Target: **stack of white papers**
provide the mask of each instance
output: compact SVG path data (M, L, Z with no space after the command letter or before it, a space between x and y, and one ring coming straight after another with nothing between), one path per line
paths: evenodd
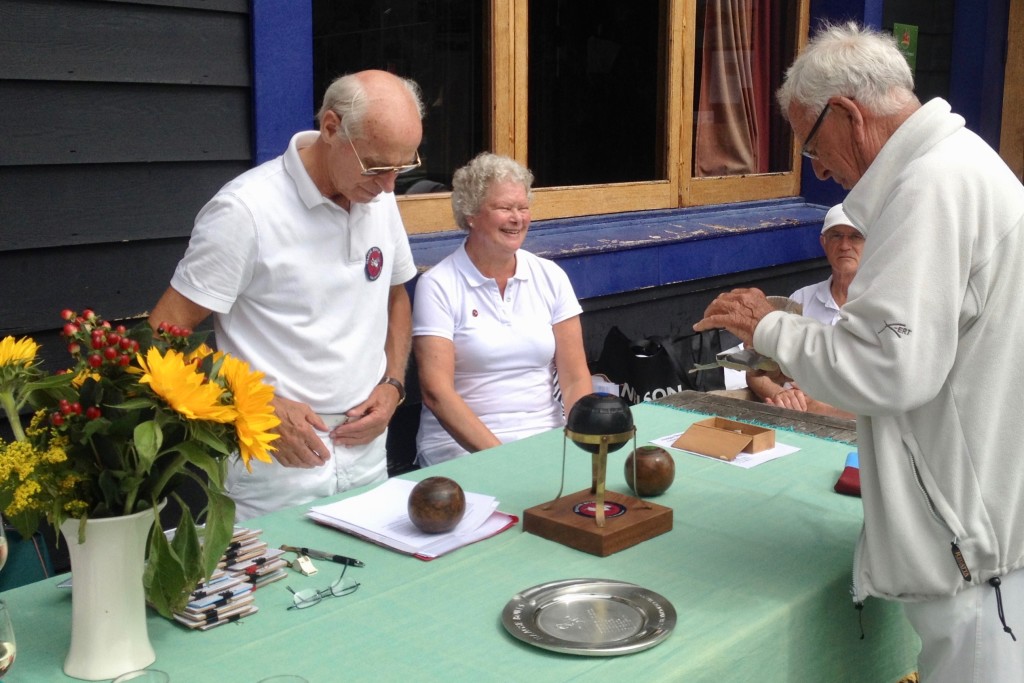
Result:
M494 535L512 526L519 520L515 516L497 511L498 502L494 497L465 491L466 507L462 520L452 531L440 534L430 534L420 531L409 518L407 508L409 495L417 482L394 478L365 493L326 505L312 507L307 515L318 523L338 529L392 549L424 559L432 559L450 551Z

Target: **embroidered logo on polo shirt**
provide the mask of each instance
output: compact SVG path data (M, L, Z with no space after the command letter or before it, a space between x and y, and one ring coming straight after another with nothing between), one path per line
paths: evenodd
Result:
M883 332L888 331L893 333L898 338L902 338L911 334L911 329L903 323L885 321L884 327L878 332L879 336Z
M479 313L477 309L473 309L472 312L472 316L474 317L478 317L479 315Z
M383 253L379 247L374 246L369 249L366 255L365 266L365 272L368 280L373 281L378 280L383 268Z

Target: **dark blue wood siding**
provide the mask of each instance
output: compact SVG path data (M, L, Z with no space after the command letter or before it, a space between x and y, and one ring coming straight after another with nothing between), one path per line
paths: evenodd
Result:
M166 287L174 266L185 250L195 213L223 183L252 166L252 90L249 4L247 0L179 0L128 2L105 0L3 0L0 11L0 183L0 335L31 335L43 344L47 364L63 364L66 358L56 334L60 309L92 307L110 319L142 317Z

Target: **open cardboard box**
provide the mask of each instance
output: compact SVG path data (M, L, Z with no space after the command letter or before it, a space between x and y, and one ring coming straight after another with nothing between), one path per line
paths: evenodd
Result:
M677 448L729 461L733 460L741 453L754 453L773 448L775 444L775 435L774 430L719 417L714 417L693 423L672 445Z

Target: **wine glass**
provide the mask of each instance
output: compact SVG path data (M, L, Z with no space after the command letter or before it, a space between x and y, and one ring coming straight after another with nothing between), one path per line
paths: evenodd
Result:
M0 600L0 678L2 678L7 674L14 662L16 651L15 637L11 623L7 604L2 600Z
M8 556L8 547L7 538L2 517L0 515L0 569L2 569L6 563Z

